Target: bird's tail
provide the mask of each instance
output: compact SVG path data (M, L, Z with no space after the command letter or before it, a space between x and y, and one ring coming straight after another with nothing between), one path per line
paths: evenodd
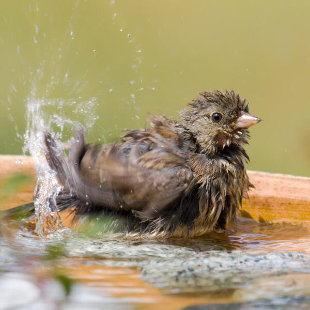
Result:
M61 211L73 207L78 213L85 209L88 205L86 199L83 199L83 186L82 186L78 171L79 163L85 151L84 136L84 130L81 126L76 132L75 137L70 141L69 154L70 155L66 156L63 149L57 145L57 143L49 132L44 133L45 150L46 148L45 156L50 167L50 168L56 172L57 177L63 188L58 194L56 198L56 208ZM87 196L84 192L84 196L87 197Z

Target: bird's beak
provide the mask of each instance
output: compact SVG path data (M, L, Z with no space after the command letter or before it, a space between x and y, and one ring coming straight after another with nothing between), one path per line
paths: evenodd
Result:
M242 112L241 116L238 118L235 125L237 129L238 128L245 129L250 127L260 122L262 119L251 115L248 113Z

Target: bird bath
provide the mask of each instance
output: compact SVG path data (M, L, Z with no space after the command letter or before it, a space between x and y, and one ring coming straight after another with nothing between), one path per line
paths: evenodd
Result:
M72 215L68 212L60 214L63 227L43 238L36 235L32 221L24 222L19 220L23 215L2 218L0 265L3 272L0 278L0 305L21 305L30 310L39 305L52 308L62 304L66 307L82 307L118 309L157 309L162 306L168 309L227 309L253 308L274 309L304 309L310 307L310 179L308 178L249 171L250 180L257 187L249 193L249 199L244 201L236 226L228 229L226 233L212 233L196 239L142 240L127 240L116 234L108 233L93 225L91 229L81 233L71 228ZM32 157L23 156L1 156L0 165L1 189L0 210L7 210L22 204L25 212L31 206L35 176ZM12 191L9 180L13 180Z

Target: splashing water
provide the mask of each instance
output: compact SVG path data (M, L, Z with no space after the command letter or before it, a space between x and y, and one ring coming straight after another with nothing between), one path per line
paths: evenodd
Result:
M64 228L64 226L55 206L56 206L55 200L56 196L62 188L57 179L56 174L49 166L45 157L44 132L49 132L59 140L63 138L63 133L67 126L74 127L78 122L67 118L62 114L64 106L74 107L74 113L83 118L88 127L93 126L98 117L95 115L96 105L96 99L92 98L86 102L82 102L78 103L73 100L58 100L36 99L33 95L27 99L27 113L26 111L27 124L26 131L24 135L25 144L23 149L24 153L29 152L34 159L37 176L37 180L34 195L34 200L36 220L36 233L40 236L44 237L60 229ZM45 110L46 107L53 107L60 111L59 113L48 114ZM57 126L57 133L51 129ZM63 151L61 145L59 145L59 152Z
M44 132L49 131L58 141L63 141L65 136L71 131L78 121L86 125L87 129L95 125L96 119L97 97L93 97L88 100L81 99L82 91L88 84L88 66L85 74L73 79L74 75L67 63L63 64L63 59L69 54L72 58L73 42L80 42L82 34L74 27L77 23L80 1L76 1L73 5L68 20L65 24L66 39L51 54L50 50L54 48L54 44L48 48L48 57L42 52L43 58L37 61L31 73L30 94L26 102L26 113L27 125L24 137L24 153L29 153L34 158L37 175L37 182L34 195L35 214L37 219L36 226L36 232L41 236L45 236L64 226L55 207L55 197L62 187L58 182L55 172L51 170L45 158ZM115 1L111 1L113 26L120 30L120 36L125 37L129 45L128 48L135 51L128 81L129 94L120 101L129 106L133 109L132 119L139 119L139 108L136 104L137 98L142 91L150 87L144 87L144 80L140 70L144 55L144 47L138 43L134 33L116 11ZM34 24L32 36L34 45L42 51L44 46L49 43L44 24ZM70 94L77 99L51 98L55 90L61 84L68 88L64 95ZM102 62L106 61L100 57L100 49L95 44L91 49L92 62L96 56ZM100 98L104 92L102 86L105 80L105 76L101 76L100 90L95 88L93 93ZM44 97L38 95L40 88L46 77L50 78L44 86ZM115 93L115 86L107 83L106 91ZM39 13L39 3L36 3L36 9L30 8L32 12ZM64 147L59 142L58 146L60 153ZM20 46L18 45L16 53L20 54ZM110 70L110 62L105 69ZM13 84L11 89L17 88ZM79 55L78 51L73 55Z
M27 103L27 128L24 137L25 141L24 152L29 151L30 155L34 158L36 171L37 171L37 181L35 189L34 197L35 213L37 221L36 224L36 232L41 236L47 235L47 234L63 227L62 223L58 214L53 205L52 206L53 201L51 198L61 190L61 186L59 186L54 172L50 168L45 159L44 152L43 133L49 129L49 127L44 121L42 107L47 104L42 100L37 100L28 98Z

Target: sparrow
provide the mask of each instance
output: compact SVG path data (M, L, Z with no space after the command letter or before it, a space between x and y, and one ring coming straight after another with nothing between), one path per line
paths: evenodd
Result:
M68 148L68 156L51 133L44 132L45 155L50 168L54 170L63 189L55 195L55 205L58 210L73 208L76 216L95 213L104 216L112 215L126 219L126 233L138 236L165 237L196 237L215 230L223 230L235 220L237 210L241 207L242 201L251 186L245 166L249 158L243 146L248 143L249 133L248 128L260 122L260 118L250 115L247 102L233 91L223 92L217 90L210 92L201 92L199 97L190 102L187 109L181 111L179 121L162 116L151 116L150 128L139 130L128 130L119 142L108 144L85 144L85 130L81 125L77 128Z

